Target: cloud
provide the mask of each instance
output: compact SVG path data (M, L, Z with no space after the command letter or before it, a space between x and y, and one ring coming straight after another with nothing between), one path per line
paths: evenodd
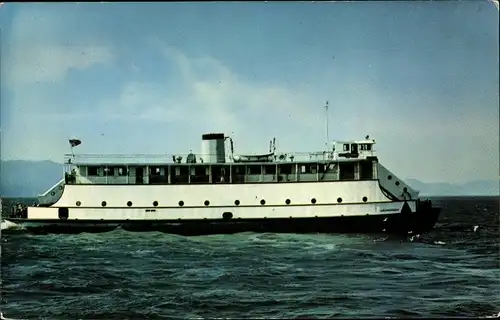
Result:
M4 70L2 70L2 84L14 90L19 86L35 83L47 82L51 83L64 81L69 70L73 69L82 70L97 64L105 64L113 61L115 54L110 46L104 45L98 34L91 38L86 34L82 19L85 15L79 14L79 6L70 4L57 6L61 10L55 10L50 6L35 5L28 7L16 7L10 25L5 26L4 31L2 57Z
M111 48L92 45L80 46L69 46L54 44L33 43L26 45L15 44L3 60L8 62L6 66L5 79L7 85L14 91L19 86L33 83L48 82L63 82L70 69L82 70L96 64L106 64L113 61L114 55Z
M115 120L124 120L131 121L144 120L168 123L182 122L199 131L199 133L217 131L228 134L233 132L240 138L239 142L249 148L262 149L262 141L268 141L273 135L279 137L286 127L297 129L297 133L310 134L313 129L322 136L322 129L318 129L318 123L322 124L322 107L305 92L294 90L278 84L267 85L246 81L219 61L209 56L189 57L176 48L156 40L151 42L153 50L158 50L162 53L166 63L176 67L168 76L179 80L175 90L167 82L143 82L131 81L124 86L118 99L102 102L102 116ZM285 136L283 140L288 147L293 147L294 142ZM287 137L294 138L293 133ZM259 141L257 146L255 139Z
M67 91L65 87L69 73L73 71L81 72L92 67L108 65L117 57L111 45L106 45L96 39L81 39L82 28L75 28L69 21L76 21L76 11L63 10L64 14L46 7L34 5L29 7L18 7L13 16L10 24L3 26L2 53L2 97L1 124L3 133L1 146L3 158L42 159L61 160L61 152L68 144L64 139L71 125L66 122L69 115L76 110L72 107L80 103L61 98Z

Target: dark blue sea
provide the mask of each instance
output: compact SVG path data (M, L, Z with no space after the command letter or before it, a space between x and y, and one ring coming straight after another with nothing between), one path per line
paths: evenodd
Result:
M499 218L499 197L435 198L433 204L445 207L435 230L418 238L414 234L404 238L363 235L314 235L245 233L233 235L186 237L155 233L136 233L117 231L101 234L53 235L3 234L1 267L2 285L2 312L5 317L20 319L141 319L276 318L433 317L490 317L500 313Z

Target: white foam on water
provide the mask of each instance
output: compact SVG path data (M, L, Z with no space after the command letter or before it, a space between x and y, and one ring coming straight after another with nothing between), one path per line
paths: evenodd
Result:
M439 241L434 241L434 244L441 245L447 244L445 242Z
M500 318L500 312L497 312L499 313L489 316L485 316L485 318Z
M1 311L0 314L0 320L25 320L23 319L17 319L5 317Z
M25 229L20 225L15 223L8 220L5 220L1 222L0 230L14 229Z

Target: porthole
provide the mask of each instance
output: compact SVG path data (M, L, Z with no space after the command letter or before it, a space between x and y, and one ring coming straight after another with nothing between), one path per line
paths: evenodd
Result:
M363 202L367 202L367 197L364 197L362 198Z
M63 188L63 186L59 186L59 190L62 190Z
M406 192L408 191L406 186L405 188L404 186L403 191Z
M315 204L316 203L316 199L314 198L312 198L311 201L312 204Z
M223 219L225 220L229 220L233 218L233 214L230 212L224 212L222 216Z
M76 201L76 206L80 206L81 204L81 202L80 201Z
M56 193L52 191L51 194L51 196L54 196L55 194Z
M397 186L399 186L400 183L398 182L400 181L396 181L395 184Z
M288 205L291 203L290 199L286 199L285 203Z
M263 198L260 202L261 205L265 205L266 202Z
M158 205L158 201L154 201L153 204L154 207L157 207Z
M238 200L236 200L235 199L234 204L238 206L239 204L240 206L240 201Z
M341 203L342 202L342 198L339 197L337 200L338 203Z
M183 200L179 201L178 205L179 203L179 206L183 207L181 206L184 206L184 202L182 201Z
M388 175L387 179L390 180L392 179L392 175Z
M127 204L127 206L130 206L128 207L132 206L132 202L130 201L128 201Z
M209 206L210 202L207 200L205 200L204 203L205 206Z
M107 205L106 201L102 201L101 204L101 206L105 207Z

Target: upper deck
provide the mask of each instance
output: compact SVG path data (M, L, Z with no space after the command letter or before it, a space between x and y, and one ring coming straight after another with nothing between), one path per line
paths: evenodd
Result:
M225 138L219 134L211 134L202 136L209 142L202 145L202 152L198 155L193 153L187 154L136 154L132 155L114 154L105 155L91 154L65 154L66 174L66 183L85 184L171 184L214 183L248 183L271 182L328 181L343 180L376 179L376 174L372 162L376 161L375 151L373 147L376 141L367 139L356 141L333 141L331 150L315 152L284 152L276 153L272 140L267 154L234 155L232 139L230 155L225 153L224 144Z
M222 157L218 152L213 153L209 153L204 150L198 155L193 153L185 154L75 154L64 154L65 159L63 163L78 165L107 165L112 166L129 165L160 165L169 164L190 165L214 162L209 160L219 155L217 163L245 163L249 164L254 163L272 163L295 162L303 163L314 162L346 161L367 160L377 157L374 148L375 141L366 139L365 140L349 141L333 141L331 150L326 151L308 152L281 152L277 153L270 148L270 152L263 154L234 154L232 150L230 154L226 155L224 149Z

